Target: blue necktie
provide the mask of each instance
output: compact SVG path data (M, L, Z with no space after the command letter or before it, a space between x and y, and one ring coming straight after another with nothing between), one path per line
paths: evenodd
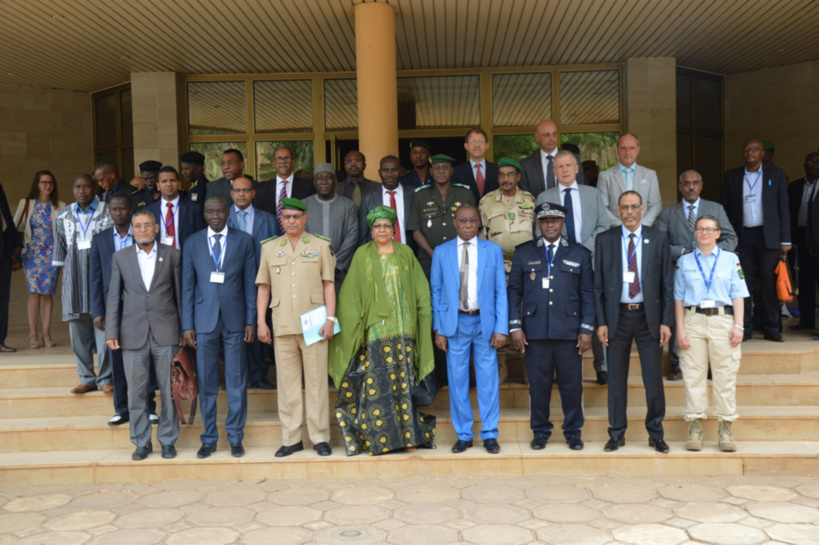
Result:
M240 210L239 212L239 216L241 220L241 227L242 231L247 232L247 211L245 210Z
M565 226L568 238L570 242L575 243L579 241L577 236L573 211L573 200L571 196L572 187L564 190L564 206L567 210L565 221Z

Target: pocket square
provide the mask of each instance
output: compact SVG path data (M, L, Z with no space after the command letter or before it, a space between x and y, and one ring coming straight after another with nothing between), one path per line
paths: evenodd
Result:
M647 183L649 181L646 179L642 179L641 182L641 184Z

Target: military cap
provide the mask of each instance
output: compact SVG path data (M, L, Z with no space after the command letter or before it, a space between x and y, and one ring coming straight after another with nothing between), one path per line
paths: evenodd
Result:
M536 207L536 216L537 220L548 218L557 218L564 219L568 211L563 205L546 202Z
M294 198L286 198L281 200L281 205L282 209L300 210L306 212L308 211L307 207L301 200Z
M431 146L422 140L414 139L410 141L410 145L409 148L412 149L418 147L424 148L431 153L432 151Z
M314 166L314 176L318 176L321 173L330 173L335 175L335 169L331 164L327 163L319 163Z
M763 145L763 150L770 151L775 151L775 147L773 142L769 140L764 140L762 141Z
M151 160L142 162L139 166L139 172L157 172L163 167L162 163L154 160Z
M195 164L204 165L205 160L205 156L199 152L193 151L189 151L180 155L180 162L183 163Z
M521 167L519 163L513 159L507 158L501 158L498 163L498 167L513 167L520 171Z
M440 154L430 157L430 164L446 163L451 165L455 163L455 159L447 155L443 154Z

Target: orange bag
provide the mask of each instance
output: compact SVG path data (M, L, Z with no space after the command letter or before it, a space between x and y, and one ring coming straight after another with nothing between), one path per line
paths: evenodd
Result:
M785 303L790 303L794 298L795 294L789 268L785 260L785 256L781 256L778 264L775 270L776 280L776 290L779 301Z

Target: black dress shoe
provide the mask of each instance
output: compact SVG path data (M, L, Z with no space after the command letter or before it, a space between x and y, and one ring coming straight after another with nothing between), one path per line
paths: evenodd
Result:
M327 442L320 442L313 447L316 452L321 456L328 456L332 454L332 450L330 446Z
M231 456L236 457L236 458L241 457L245 454L245 450L241 442L234 444L230 444L230 448Z
M584 444L580 437L573 437L566 440L566 441L570 449L578 451L584 449Z
M666 454L669 453L669 447L663 439L657 439L649 438L648 443L650 447L654 448L657 452Z
M216 443L203 443L201 447L197 453L197 458L201 459L208 458L212 453L216 451Z
M488 453L493 454L498 454L500 451L500 447L496 439L492 438L484 440L484 447Z
M132 460L137 461L145 460L152 451L152 445L150 442L147 446L139 447L136 449L132 455Z
M174 445L162 445L162 450L161 455L163 459L171 459L177 457L177 451Z
M668 381L678 381L682 380L682 373L680 369L676 369L671 371L667 377L666 377Z
M303 450L303 442L299 440L299 442L291 446L283 446L279 448L275 454L275 457L285 457L290 455L296 452Z
M547 438L540 436L535 436L530 443L530 447L534 450L541 450L545 448L547 443Z
M624 435L618 439L610 438L607 442L604 447L604 452L612 452L617 450L621 447L625 446L625 440Z
M274 385L266 378L263 378L258 381L251 382L251 388L261 389L266 390L271 390L275 389Z
M462 453L473 446L473 440L471 439L467 441L458 440L455 444L451 449L453 453Z
M116 414L108 421L108 425L113 426L118 426L129 422L129 414L120 415L122 414Z
M790 329L793 330L797 331L804 330L813 329L813 326L802 325L801 323L799 324L790 326Z
M607 385L608 375L607 371L598 371L596 372L597 378L597 383L600 385Z
M784 342L784 338L778 332L776 333L765 333L764 335L764 339L767 340L774 342Z

